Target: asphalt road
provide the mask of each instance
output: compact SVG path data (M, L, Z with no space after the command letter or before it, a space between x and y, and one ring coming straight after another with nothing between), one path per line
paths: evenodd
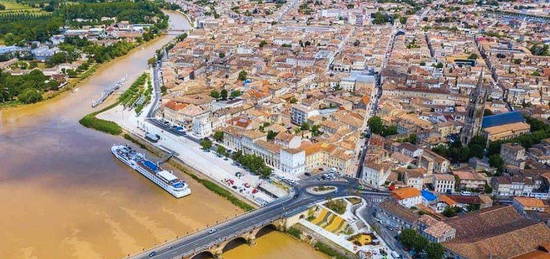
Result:
M205 250L215 244L234 238L239 235L252 229L266 225L278 219L296 214L305 210L315 204L324 200L337 197L356 195L355 182L344 181L327 181L307 180L300 183L294 187L294 191L288 196L273 202L266 206L223 223L179 239L172 242L145 252L131 258L172 258L193 255ZM334 192L322 195L314 195L307 192L306 189L313 186L334 186L338 189ZM388 193L372 191L362 191L360 196L380 196L385 197ZM155 255L149 256L153 251ZM211 234L212 229L216 229Z

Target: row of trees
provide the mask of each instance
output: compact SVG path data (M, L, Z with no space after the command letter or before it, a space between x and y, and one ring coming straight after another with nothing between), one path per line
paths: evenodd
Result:
M168 19L162 12L156 3L142 0L133 2L129 1L81 3L86 1L73 2L68 5L60 5L59 2L52 2L47 5L52 8L51 13L26 12L12 12L0 14L0 38L8 45L23 45L29 41L46 41L53 35L59 33L59 29L64 25L64 20L74 25L79 25L73 20L77 18L87 19L91 20L84 25L89 25L102 24L101 17L114 17L119 21L124 20L134 23L147 23L156 24L144 36L144 38L150 38L160 30L168 27Z
M28 41L34 40L39 41L44 41L48 40L50 36L59 32L59 28L63 25L63 20L61 17L27 14L23 14L13 18L13 21L4 21L0 22L0 38L8 45L23 45Z
M227 100L229 95L232 98L236 98L242 95L242 92L238 90L232 90L230 94L226 89L222 89L221 91L213 90L211 91L210 95L211 97L216 99L217 100Z
M531 117L526 117L526 122L531 126L531 132L514 138L500 141L490 142L487 149L487 138L480 136L475 136L467 145L463 145L459 139L449 144L440 144L431 150L455 163L467 162L470 158L475 157L482 158L486 155L489 159L489 163L492 167L496 168L498 173L502 173L504 169L504 162L499 153L500 153L501 145L505 143L519 143L525 148L529 148L534 145L540 143L542 140L550 137L550 126L542 121Z
M236 161L242 165L248 170L253 173L259 175L263 178L268 178L272 173L272 169L266 165L263 159L257 155L249 154L244 155L241 151L237 151L239 152L234 153L232 158Z
M159 7L155 3L141 0L133 2L131 1L104 2L96 3L85 3L65 5L55 10L54 15L65 17L66 20L73 20L78 18L82 19L93 20L99 22L102 17L114 17L119 21L128 21L131 23L154 23L154 17L159 17L163 15Z
M455 163L460 162L467 162L470 158L474 157L483 158L486 142L486 138L479 136L475 136L468 145L463 145L460 140L457 140L449 144L450 145L440 144L431 150L449 159L450 161Z
M534 145L540 143L542 140L550 137L550 126L542 121L531 117L526 117L526 122L531 126L530 133L519 136L511 139L493 142L489 143L488 154L490 155L499 153L501 145L505 143L517 143L521 144L525 148L529 148Z

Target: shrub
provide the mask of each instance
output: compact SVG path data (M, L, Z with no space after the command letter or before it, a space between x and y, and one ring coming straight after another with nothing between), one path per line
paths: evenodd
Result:
M79 123L85 127L90 128L107 133L113 135L118 135L122 133L122 129L119 125L114 122L96 118L96 115L100 113L110 109L118 105L120 103L117 102L99 111L94 112L87 115L82 118Z

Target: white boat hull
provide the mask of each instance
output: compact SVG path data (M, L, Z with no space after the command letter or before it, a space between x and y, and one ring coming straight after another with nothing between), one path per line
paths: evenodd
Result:
M191 191L186 183L184 188L181 190L177 190L175 189L167 183L163 181L139 165L133 160L129 160L117 154L115 146L111 150L114 156L124 163L129 166L166 191L175 197L180 198L191 194Z

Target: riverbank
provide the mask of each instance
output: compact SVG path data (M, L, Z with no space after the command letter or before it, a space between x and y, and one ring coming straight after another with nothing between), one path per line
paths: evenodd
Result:
M134 49L131 53L99 68L76 88L49 100L32 105L26 105L0 110L0 156L4 162L0 174L0 203L9 209L0 214L0 258L120 258L158 245L168 240L191 233L241 214L243 210L208 189L203 185L185 174L180 176L188 182L193 194L182 199L176 199L128 166L113 157L109 148L115 143L132 144L122 138L83 127L78 122L83 116L114 103L115 98L111 98L100 108L94 109L89 105L106 87L127 75L128 82L134 81L147 67L147 59L155 55L155 51L177 36L168 34L142 47ZM187 30L186 19L177 13L169 12L171 27L175 30ZM166 164L167 169L174 169L170 164ZM151 159L161 159L152 155Z
M153 39L136 44L125 54L114 58L106 62L100 63L93 63L87 70L82 72L78 77L74 78L68 78L67 83L62 87L58 90L42 94L42 98L40 101L26 104L16 100L10 102L4 103L0 103L0 110L5 109L22 107L42 103L60 96L72 90L79 88L82 84L86 83L88 78L103 68L108 66L121 60L131 55L137 51L141 48L145 48L156 43L169 29L169 28L155 35ZM189 21L189 19L186 15L182 15L185 19Z

